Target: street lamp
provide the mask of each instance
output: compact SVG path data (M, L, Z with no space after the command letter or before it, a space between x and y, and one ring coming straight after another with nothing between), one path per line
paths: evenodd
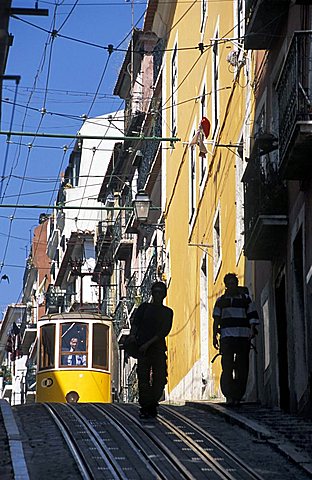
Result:
M145 222L147 220L149 213L150 206L151 202L149 197L145 192L144 190L139 190L134 199L133 202L134 213L137 220L141 222Z

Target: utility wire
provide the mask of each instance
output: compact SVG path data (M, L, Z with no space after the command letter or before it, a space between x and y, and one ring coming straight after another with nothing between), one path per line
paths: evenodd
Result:
M10 132L14 124L13 123L17 97L18 87L19 81L16 81L15 92L14 99L12 107L12 111L10 123ZM2 173L2 178L4 179L7 163L9 153L10 143L8 140L6 144L6 149L4 159ZM0 203L2 203L2 199L3 199L2 195L3 185L3 179L0 184Z
M68 20L72 14L74 10L78 3L78 0L76 0L76 1L72 7L70 11L59 28L58 27L58 32L63 28L65 24Z

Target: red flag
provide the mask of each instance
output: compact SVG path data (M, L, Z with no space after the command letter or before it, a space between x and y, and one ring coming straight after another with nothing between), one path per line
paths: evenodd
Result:
M203 131L206 138L208 138L210 131L210 124L209 120L205 117L203 117L201 121L200 126L201 126Z

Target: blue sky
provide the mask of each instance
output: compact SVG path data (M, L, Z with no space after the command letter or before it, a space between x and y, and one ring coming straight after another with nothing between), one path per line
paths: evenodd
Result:
M125 50L129 44L132 25L142 26L146 2L118 0L77 0L38 1L39 8L49 8L49 17L20 16L21 20L10 18L9 31L15 38L9 52L6 75L21 75L14 108L15 81L4 81L1 130L7 132L12 124L12 131L76 134L82 124L81 116L87 113L92 117L111 112L122 108L121 100L112 95L117 77L125 52L113 52L108 61L108 51L102 48L110 44ZM67 165L70 153L71 140L27 137L11 137L11 143L7 144L5 136L0 135L1 167L0 175L4 177L1 188L0 204L30 204L49 205L53 203L59 184L59 173ZM34 227L38 224L39 215L46 211L37 209L17 209L0 207L0 278L6 274L10 280L0 280L0 319L7 304L20 301L25 264ZM13 0L12 7L35 7L35 1ZM48 31L57 30L59 34L76 40L67 39L57 36L52 40ZM39 111L43 108L47 111L43 116ZM92 43L99 46L86 45L82 42Z

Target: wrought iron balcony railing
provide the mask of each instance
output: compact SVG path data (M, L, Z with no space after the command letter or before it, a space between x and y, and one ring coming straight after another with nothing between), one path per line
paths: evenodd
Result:
M159 72L161 68L163 58L165 49L165 39L160 39L157 43L154 49L153 54L153 71L154 83L156 82Z
M151 295L151 287L153 283L157 280L157 259L156 252L154 252L147 268L143 279L140 287L140 291L142 299L143 302L148 301Z
M124 126L125 124L125 133L129 132L130 130L135 129L140 126L144 118L144 113L143 100L138 98L132 98L125 101L125 109L124 113L125 119Z
M130 402L136 402L138 399L138 386L137 371L137 367L135 364L129 375L127 380L128 388L128 396L127 401Z
M127 224L126 220L125 211L120 211L115 221L113 228L113 240L112 240L114 255L115 256L120 259L126 259L133 245L134 238L134 234L126 232L126 224Z
M284 182L280 178L278 171L274 169L271 164L264 165L260 163L260 157L252 159L252 164L248 166L244 175L243 179L245 186L244 214L245 234L245 253L248 259L270 259L275 254L274 247L279 245L282 235L284 235L287 224L287 188Z
M304 124L309 131L302 132L311 134L312 130L311 126L312 120L312 100L311 96L312 88L312 68L311 59L312 37L312 31L305 32L296 32L293 37L279 79L276 89L278 97L279 115L279 137L280 159L282 163L289 147L294 140L293 136L295 132L296 128L300 130L300 125ZM301 155L305 153L310 155L312 146L308 142L302 149ZM309 153L307 150L307 145L309 148Z
M138 273L134 272L128 283L127 288L127 302L129 313L131 313L131 312L135 306L137 306L139 298L140 298L140 288L137 283L138 281Z
M104 298L103 298L101 306L101 313L106 316L113 317L116 308L117 302L117 285L107 285L105 288Z
M45 295L46 307L46 313L56 313L65 311L70 304L70 299L71 295L67 294L65 290L62 290L52 285L50 285Z
M146 184L147 179L150 172L160 145L160 141L149 141L144 143L141 149L143 157L141 161L139 166L138 179L138 189L144 189ZM161 115L157 113L153 132L153 136L161 136Z
M117 339L123 329L129 329L130 327L130 322L128 312L127 303L125 300L121 300L118 304L118 305L114 313L113 325Z

